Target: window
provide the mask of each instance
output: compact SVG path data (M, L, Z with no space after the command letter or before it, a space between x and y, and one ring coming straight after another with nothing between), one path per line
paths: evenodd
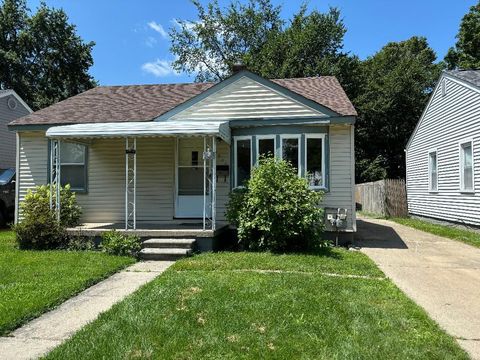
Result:
M61 178L61 185L70 184L72 190L77 191L86 191L87 188L86 183L87 179L86 162L86 146L81 144L62 142L60 150Z
M251 165L252 160L251 137L237 137L235 140L235 187L243 185L245 181L249 179L250 175Z
M299 148L300 140L300 136L294 135L285 135L281 137L282 151L282 158L292 164L292 166L296 168L300 175L300 146Z
M472 141L461 143L460 148L460 174L461 190L466 192L474 190L473 155L473 150Z
M306 177L310 187L315 188L325 188L325 153L324 149L325 143L323 134L306 134L306 152L305 156L306 172Z
M257 160L262 156L267 156L274 157L275 155L275 137L273 136L257 136Z
M432 191L437 191L438 189L438 174L437 169L438 171L437 158L437 151L435 150L429 152L429 190Z

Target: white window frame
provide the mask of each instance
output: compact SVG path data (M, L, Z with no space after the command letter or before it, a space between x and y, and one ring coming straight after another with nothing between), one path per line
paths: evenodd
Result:
M429 192L433 193L437 193L438 191L439 178L438 159L438 152L436 148L428 150L428 182ZM432 180L432 169L431 154L435 153L436 171L436 188L434 189L432 185L433 185Z
M280 135L280 159L284 159L283 156L283 140L286 139L297 139L298 141L298 176L301 176L302 171L301 152L302 143L301 142L301 134L284 134Z
M460 162L459 166L460 176L460 192L465 193L474 193L475 191L475 171L474 150L473 139L469 138L459 142L459 158ZM465 144L470 144L471 149L472 153L472 188L470 189L465 189L464 186L464 153L463 149Z
M252 171L253 151L253 146L252 135L246 135L244 136L235 136L234 139L234 173L235 174L234 179L234 188L240 188L244 186L238 186L238 180L237 161L237 148L238 150L237 144L239 140L249 140L250 142L250 172Z
M305 134L305 150L304 154L305 174L305 178L307 178L308 171L307 154L307 145L308 139L322 139L322 157L321 161L322 165L322 186L310 186L311 189L320 189L324 190L327 188L326 185L326 172L325 174L326 167L325 160L326 148L326 144L325 140L326 138L325 134L314 133L308 134L309 133Z
M277 152L276 135L256 135L256 158L255 163L257 164L259 160L260 153L259 152L259 144L260 140L269 140L273 139L274 141L274 151L273 155L276 159L277 154L275 153Z
M71 187L72 192L83 193L87 193L88 191L88 166L87 162L88 152L88 145L80 142L62 142L62 144L60 145L67 144L75 144L80 145L84 147L83 162L84 163L79 163L61 162L61 156L59 160L60 162L60 167L67 166L83 166L83 176L84 186L81 188ZM60 176L59 182L62 183L62 180ZM61 185L62 187L66 185L61 184Z

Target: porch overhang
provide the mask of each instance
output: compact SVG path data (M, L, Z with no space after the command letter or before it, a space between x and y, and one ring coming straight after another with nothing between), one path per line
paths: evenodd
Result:
M104 138L165 137L196 136L217 136L230 145L231 140L230 129L228 121L210 121L212 122L188 121L183 120L181 121L163 121L112 123L93 123L55 126L48 129L46 133L46 137L57 139L81 139Z

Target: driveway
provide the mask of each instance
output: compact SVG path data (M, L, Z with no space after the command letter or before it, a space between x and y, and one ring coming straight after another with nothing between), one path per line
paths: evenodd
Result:
M383 272L397 284L409 297L426 310L435 321L450 334L455 337L461 346L470 354L473 359L480 359L480 249L455 241L423 232L386 220L359 218L357 222L357 243L363 252L376 262Z

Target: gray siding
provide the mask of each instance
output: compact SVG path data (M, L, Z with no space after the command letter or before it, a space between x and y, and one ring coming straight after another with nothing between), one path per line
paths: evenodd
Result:
M15 161L16 157L16 142L15 133L8 130L7 125L12 121L18 118L26 115L30 113L18 100L16 100L13 95L0 97L0 169L12 167L16 167ZM8 107L7 102L10 98L14 98L18 106L13 110Z
M480 92L474 90L451 80L446 80L447 93L443 97L440 86L438 86L410 143L407 153L407 188L409 212L416 215L431 217L451 221L480 225ZM467 139L473 139L473 150L475 193L461 193L460 188L460 152L459 143ZM429 192L428 159L428 152L433 149L437 149L438 177L438 192Z
M356 230L354 202L354 187L355 183L354 166L354 155L353 126L331 126L329 133L329 142L330 146L329 153L330 157L329 176L329 191L325 194L324 203L324 207L337 208L344 208L348 209L347 224L347 230Z
M206 120L210 121L214 120L235 119L264 118L290 118L310 116L325 116L325 115L304 105L261 84L246 77L243 77L238 80L206 98L205 99L171 117L171 119L180 120Z
M125 189L125 143L123 139L96 139L88 146L88 193L77 193L77 198L83 212L82 221L98 223L123 222L125 215L124 199ZM174 215L174 170L175 138L138 138L137 143L137 220L140 227L142 223L153 223L171 221ZM20 133L20 141L19 198L22 202L27 191L38 185L47 184L48 142L42 131L36 133ZM217 184L217 220L224 220L225 203L228 199L229 181L228 176L227 179L219 178ZM220 164L229 164L229 146L223 142L219 142L218 154Z

